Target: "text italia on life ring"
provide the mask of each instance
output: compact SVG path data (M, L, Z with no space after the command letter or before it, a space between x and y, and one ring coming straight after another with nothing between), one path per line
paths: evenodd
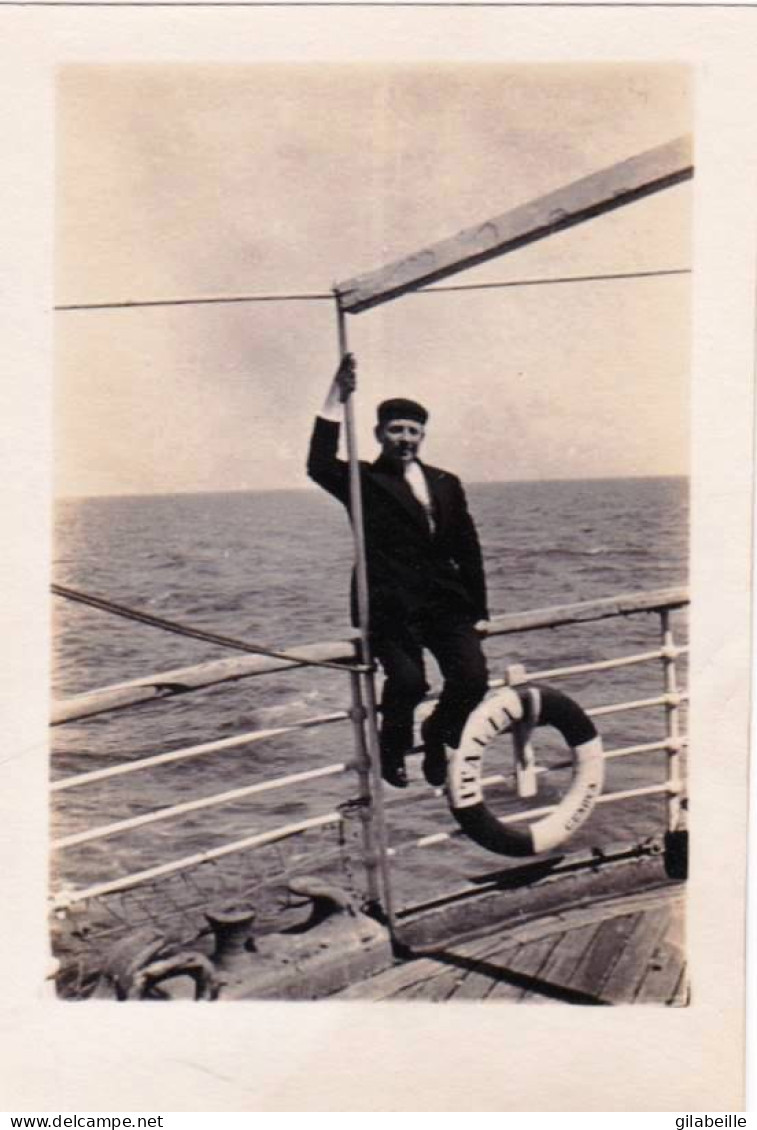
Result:
M514 856L528 856L545 852L562 843L586 821L602 791L604 776L604 758L601 740L592 721L576 702L563 693L545 685L531 684L520 688L504 688L483 701L469 717L458 748L450 751L447 779L447 795L451 812L466 835L481 846L495 853ZM484 803L482 781L484 752L489 743L506 729L527 719L529 726L551 725L561 733L572 753L573 773L570 787L555 809L532 823L502 823Z

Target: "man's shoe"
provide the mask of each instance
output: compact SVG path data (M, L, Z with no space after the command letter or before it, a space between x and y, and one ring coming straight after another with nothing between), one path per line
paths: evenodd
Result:
M447 757L444 742L438 735L434 734L430 718L426 718L421 725L421 735L425 750L422 767L426 781L433 787L439 787L445 784L447 773Z
M382 752L381 757L381 774L384 781L395 788L408 788L408 779L403 756L389 755Z

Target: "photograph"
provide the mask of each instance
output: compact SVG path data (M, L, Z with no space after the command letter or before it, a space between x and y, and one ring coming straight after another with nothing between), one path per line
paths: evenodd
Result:
M699 992L687 925L693 202L698 148L694 69L683 60L562 61L548 56L527 61L384 60L343 62L68 61L55 70L51 748L49 936L57 1001L192 1002L315 1001L452 1005L533 1005L690 1009Z

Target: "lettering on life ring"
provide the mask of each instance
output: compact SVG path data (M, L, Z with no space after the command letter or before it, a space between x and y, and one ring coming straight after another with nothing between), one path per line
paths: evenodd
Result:
M498 854L514 856L529 856L550 850L563 842L587 820L602 790L604 778L604 757L600 738L593 723L577 703L563 693L545 685L532 684L526 687L503 689L482 702L468 718L458 749L450 751L447 781L447 796L452 814L467 836L483 847ZM491 740L519 721L532 725L551 725L559 731L569 746L573 757L573 777L568 791L554 810L533 823L502 824L484 803L482 781L484 751Z

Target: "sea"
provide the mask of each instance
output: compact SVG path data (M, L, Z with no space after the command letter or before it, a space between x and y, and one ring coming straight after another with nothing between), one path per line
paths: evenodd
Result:
M63 499L57 505L53 581L156 615L276 649L349 636L348 595L353 546L346 516L339 504L317 490L299 490ZM686 584L688 567L688 481L683 477L469 484L468 502L480 533L493 615ZM252 731L275 728L349 707L349 678L339 672L310 667L287 670L53 728L51 764L54 780ZM343 761L352 754L351 726L347 722L278 734L268 739L57 792L51 813L54 839L265 780ZM331 811L356 795L355 777L351 772L227 802L54 852L54 889L90 887ZM61 698L238 653L141 625L56 597L54 601L54 695ZM405 792L384 788L398 902L406 904L431 899L439 885L454 887L500 871L509 862L453 835L435 848L413 848L416 839L456 830L445 801L423 782L418 758L410 759L411 787ZM659 646L659 616L643 615L487 640L485 646L492 678L502 677L511 663L536 671L647 651ZM578 676L558 684L585 707L646 698L662 693L662 666L657 662ZM662 828L664 799L650 798L600 806L575 837L575 846L642 839ZM599 726L606 749L660 740L665 734L663 708L604 716ZM608 764L607 793L665 781L665 754L616 758ZM321 833L357 884L358 823L347 816ZM214 863L211 888L243 883L251 853L241 852ZM487 749L485 772L512 773L512 755L504 738ZM569 769L541 779L538 805L556 801L569 783ZM538 731L537 756L558 761L566 758L559 739ZM510 785L486 794L497 814L518 810ZM686 642L685 611L673 617L678 640ZM429 659L428 682L438 688L438 672Z

